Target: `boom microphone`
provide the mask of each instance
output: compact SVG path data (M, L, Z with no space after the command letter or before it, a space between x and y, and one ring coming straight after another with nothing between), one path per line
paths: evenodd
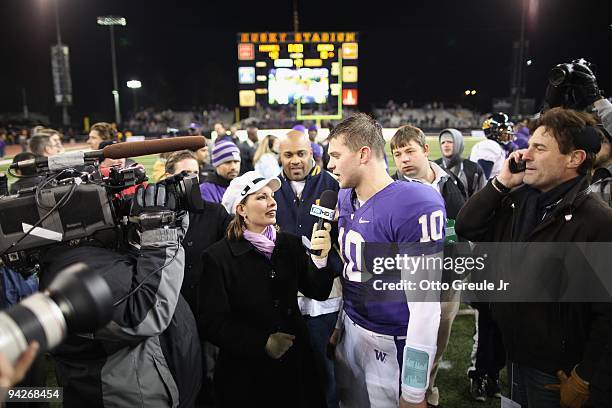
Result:
M333 221L335 217L335 210L337 203L338 195L338 191L329 190L325 190L321 195L321 197L319 201L319 205L313 204L311 207L310 215L314 216L318 218L317 226L316 230L322 229L325 221ZM311 250L310 252L314 255L320 255L321 250Z
M128 142L118 143L107 146L100 150L95 150L86 152L78 151L69 152L49 157L39 157L14 163L9 166L10 169L17 169L36 168L40 170L59 171L68 168L73 168L107 158L116 159L183 150L190 150L194 151L207 146L203 136L186 136L173 138L134 142Z
M43 156L37 157L33 159L26 160L13 163L8 167L11 169L17 169L21 170L31 168L46 171L44 170L57 171L73 167L82 166L88 163L92 163L96 160L101 160L105 159L101 150L95 150L86 152L78 151L73 151L60 154L49 157Z
M182 150L190 150L194 151L202 148L206 146L205 138L201 136L186 136L182 137L152 140L147 141L118 143L104 147L102 150L104 158L116 159L168 152Z

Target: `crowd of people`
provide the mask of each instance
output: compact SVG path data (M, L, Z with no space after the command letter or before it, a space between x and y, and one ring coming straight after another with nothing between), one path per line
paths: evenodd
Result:
M235 114L232 109L219 105L210 105L185 111L163 110L148 108L136 112L128 118L118 131L120 139L125 135L143 135L147 137L158 137L162 135L173 135L184 134L192 128L196 128L204 133L213 131L216 123L232 123ZM411 123L427 131L438 131L443 128L454 128L465 130L478 128L483 119L483 115L458 106L454 108L444 108L443 104L434 103L418 108L408 107L408 103L398 104L390 100L384 107L372 109L372 115L385 127L397 128L405 123ZM264 106L260 104L250 110L249 115L234 125L243 128L253 125L261 128L274 129L291 128L298 122L294 106ZM0 157L4 157L4 149L6 145L20 144L26 151L28 138L37 132L35 127L8 125L0 128ZM84 138L71 128L67 130L59 129L65 140L80 139ZM355 108L343 107L342 118L348 118L358 112ZM310 114L333 113L331 109L320 111L304 108L302 114ZM323 121L322 126L332 128L343 119Z
M413 107L406 103L397 103L390 100L384 107L373 107L372 114L384 127L396 128L405 123L411 123L427 131L438 130L451 127L464 130L478 128L485 116L472 110L458 106L446 106L442 103L426 104L420 107ZM230 123L234 111L228 108L217 105L206 109L178 112L170 110L158 111L151 108L140 111L131 117L126 125L132 132L150 134L160 134L167 133L169 129L186 129L190 123L197 123L205 129L213 129L214 124L218 122ZM263 128L275 129L282 128L291 128L297 121L294 106L265 106L258 103L255 107L250 109L248 117L241 120L240 124L244 127L251 124ZM334 108L324 109L318 112L306 107L301 112L305 115L312 114L333 113ZM358 111L350 107L343 107L343 119L354 115ZM328 125L335 126L341 120L330 120Z
M446 106L442 103L435 102L431 104L427 104L421 107L413 107L412 104L404 103L400 104L390 101L383 107L373 109L373 114L384 127L389 127L396 128L406 123L411 123L427 131L434 130L439 130L445 128L455 128L464 130L477 128L483 120L483 115L458 105L453 107Z
M206 137L202 149L164 153L154 165L151 181L121 193L135 197L130 220L139 244L118 248L116 235L97 235L93 239L52 248L43 258L40 277L25 278L3 265L2 276L20 296L47 287L55 273L81 259L105 278L115 297L112 322L97 333L70 335L65 343L50 352L66 406L165 406L380 407L424 408L441 406L447 389L439 386L440 367L462 299L463 288L425 292L424 299L401 284L444 279L442 268L398 267L380 275L372 268L379 254L391 259L406 257L447 260L460 252L464 242L476 254L481 243L575 242L583 244L612 242L612 198L612 102L602 97L595 76L590 73L570 106L550 98L538 117L517 126L502 112L491 114L481 124L486 138L473 146L468 159L464 154L464 136L452 120L400 116L394 136L386 143L380 121L360 112L337 123L324 140L319 140L317 127L285 122L290 131L280 136L265 134L251 123L244 140L219 120L211 124L215 137ZM612 396L612 302L499 302L483 300L470 303L476 311L474 351L465 383L475 403L505 395L524 408L608 407ZM515 268L548 277L586 272L588 261L560 258L569 254L538 253L537 268L532 263L535 255L513 260ZM175 219L175 205L162 182L177 175L195 177L199 185L199 207ZM28 151L13 160L62 155L61 132L40 127L28 140ZM38 346L34 343L14 369L0 357L0 385L8 387L20 380ZM87 143L94 150L119 142L114 126L98 122L90 128ZM44 386L46 370L40 354L21 386ZM443 126L438 135L441 158L433 161L431 147L421 126ZM11 185L12 194L40 185L35 173ZM132 160L105 159L98 170L139 166ZM507 368L509 393L504 393L499 372ZM322 198L330 193L335 196L335 208L324 207ZM192 135L203 135L200 123L188 125ZM314 217L312 209L334 215ZM402 113L404 109L390 104L389 111ZM551 283L547 295L562 289ZM504 267L492 260L491 271ZM19 295L4 303L17 303ZM396 172L388 172L391 160Z
M212 105L203 107L194 108L188 111L158 110L152 108L148 108L137 112L131 116L125 125L125 128L136 134L156 135L174 133L188 128L193 122L206 129L212 129L214 124L218 122L223 122L227 123L233 118L234 114L233 110L220 105Z

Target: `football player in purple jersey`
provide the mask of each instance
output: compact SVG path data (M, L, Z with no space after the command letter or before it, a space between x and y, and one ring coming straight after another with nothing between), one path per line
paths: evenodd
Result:
M342 278L343 288L343 308L330 343L335 349L337 387L341 406L354 407L409 407L426 408L425 395L436 350L436 342L440 318L440 305L438 297L417 300L409 290L396 290L395 275L379 272L370 266L367 252L369 244L387 249L388 259L407 253L400 249L405 246L423 248L426 244L437 249L426 254L430 257L441 256L446 214L443 199L434 189L419 183L405 183L392 180L385 168L384 151L385 143L380 125L367 115L358 114L341 122L329 136L329 168L337 177L341 188L338 199L339 243L345 265ZM408 270L398 266L402 279L407 276L433 278L439 271Z

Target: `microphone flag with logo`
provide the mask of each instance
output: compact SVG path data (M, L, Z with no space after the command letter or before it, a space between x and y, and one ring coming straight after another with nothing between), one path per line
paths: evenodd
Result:
M337 191L329 190L325 190L321 195L318 205L314 204L311 206L310 215L319 218L316 229L317 231L323 228L324 221L334 221L335 217L335 210L337 203L338 195ZM319 255L321 250L314 250L310 252L314 255Z

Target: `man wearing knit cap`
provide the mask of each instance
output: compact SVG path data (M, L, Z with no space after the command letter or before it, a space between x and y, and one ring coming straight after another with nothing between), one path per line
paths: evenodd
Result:
M223 141L215 145L212 152L212 163L215 168L215 172L210 175L207 180L200 184L200 190L203 200L210 202L220 203L224 194L232 179L238 176L240 171L240 165L241 161L239 148L232 142Z

